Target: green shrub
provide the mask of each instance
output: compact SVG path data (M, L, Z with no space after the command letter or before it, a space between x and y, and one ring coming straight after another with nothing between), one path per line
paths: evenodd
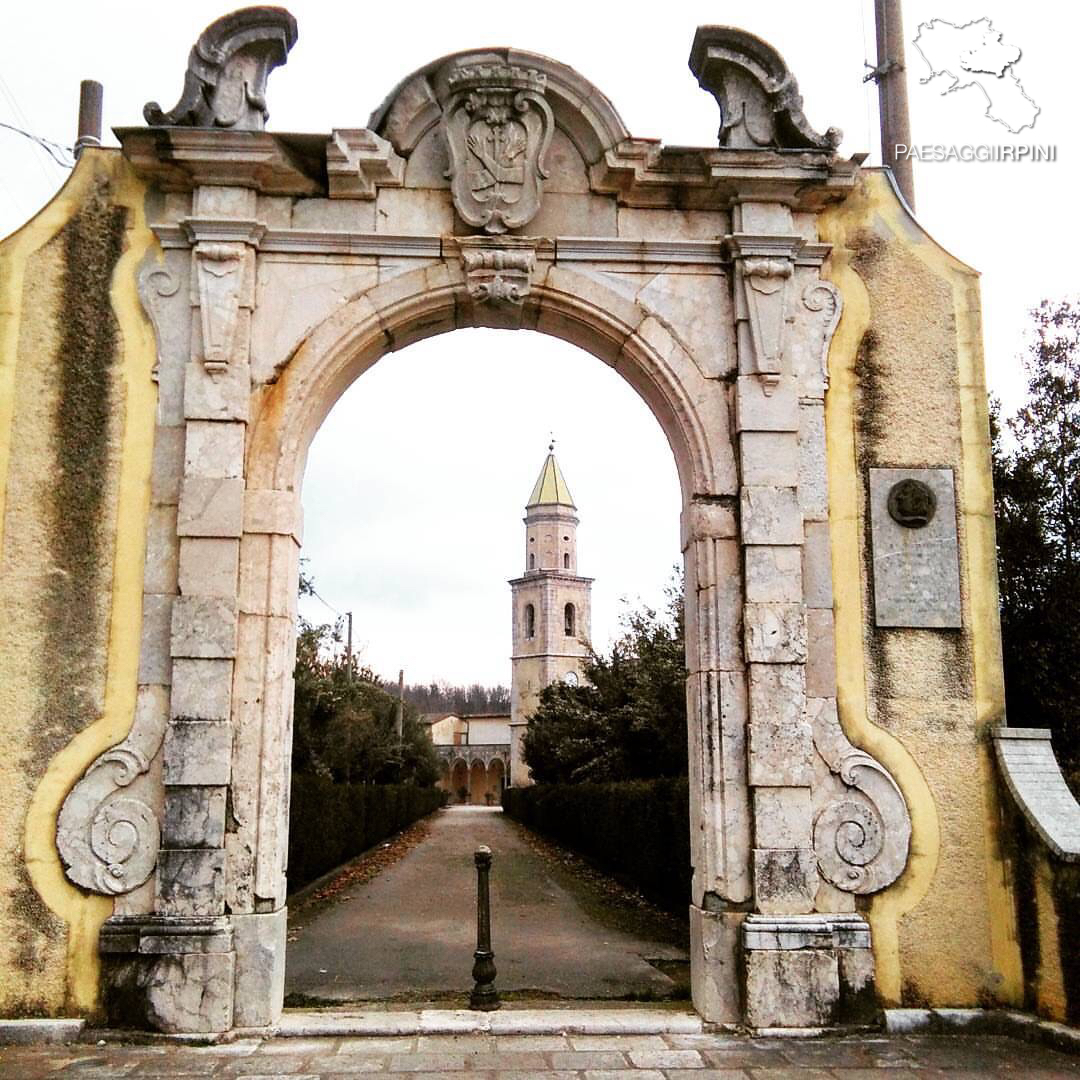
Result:
M290 891L294 891L444 805L445 794L436 788L407 785L343 784L315 775L293 774L290 811L288 882Z
M505 813L523 824L549 836L639 887L643 893L670 910L684 914L690 901L689 796L686 778L661 779L590 784L541 784L520 788L507 788L502 795Z

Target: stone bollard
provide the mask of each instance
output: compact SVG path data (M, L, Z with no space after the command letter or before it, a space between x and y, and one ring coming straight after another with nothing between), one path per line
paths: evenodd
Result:
M492 853L488 847L481 845L473 855L477 871L477 945L472 973L475 984L470 996L470 1008L474 1010L491 1011L498 1009L501 1004L494 982L497 973L494 961L494 954L491 947L489 886L489 874L492 861Z

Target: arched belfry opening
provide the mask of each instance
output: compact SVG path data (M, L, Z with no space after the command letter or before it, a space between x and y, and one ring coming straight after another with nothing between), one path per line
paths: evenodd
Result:
M285 942L290 716L303 473L309 444L342 392L380 357L418 340L465 327L527 329L572 342L610 366L641 396L667 437L678 470L685 569L693 1004L708 1022L803 1028L860 1019L875 978L868 923L855 907L904 872L911 828L905 801L886 766L849 742L838 721L825 450L827 353L841 313L841 293L822 273L829 251L819 216L846 199L858 181L858 161L837 155L838 132L817 133L804 117L794 78L771 46L734 28L700 27L690 57L692 72L721 107L718 146L672 147L631 136L607 98L575 71L543 56L508 48L458 52L406 77L362 127L293 136L264 130L265 79L295 40L295 24L281 9L255 8L207 28L175 109L148 108L149 126L119 130L124 155L143 186L160 251L140 268L140 294L156 330L159 401L152 489L172 507L149 531L139 705L129 737L88 769L61 813L60 849L71 881L118 899L101 935L104 1002L114 1021L179 1033L273 1026L281 1012ZM551 544L527 545L522 626L565 643L580 636L589 609L574 550L573 503L563 500L556 466L532 507ZM126 821L131 851L101 854L99 811ZM506 782L463 754L450 771L463 784ZM172 558L180 579L164 587L151 571ZM548 608L525 594L560 579ZM244 107L227 91L244 78Z

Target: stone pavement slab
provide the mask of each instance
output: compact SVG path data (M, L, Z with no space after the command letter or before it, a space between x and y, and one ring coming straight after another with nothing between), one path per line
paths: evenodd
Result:
M202 1047L170 1044L132 1045L116 1043L0 1047L0 1077L37 1080L55 1077L146 1080L159 1077L290 1077L294 1080L345 1080L381 1074L409 1080L431 1077L441 1080L610 1080L731 1080L878 1080L886 1077L968 1080L978 1077L1021 1077L1033 1080L1080 1078L1080 1059L1040 1046L1001 1036L865 1036L757 1039L718 1034L643 1036L505 1036L484 1034L463 1036L338 1037L245 1039L231 1044Z

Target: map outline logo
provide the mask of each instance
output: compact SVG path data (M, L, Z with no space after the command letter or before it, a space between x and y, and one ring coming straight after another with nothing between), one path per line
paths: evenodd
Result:
M931 72L919 80L922 86L942 78L949 80L941 92L942 96L974 87L981 92L987 103L983 116L1015 134L1034 126L1042 110L1027 93L1013 69L1022 57L1022 49L1004 41L1004 34L994 28L990 18L986 16L960 24L937 18L921 23L912 43Z

